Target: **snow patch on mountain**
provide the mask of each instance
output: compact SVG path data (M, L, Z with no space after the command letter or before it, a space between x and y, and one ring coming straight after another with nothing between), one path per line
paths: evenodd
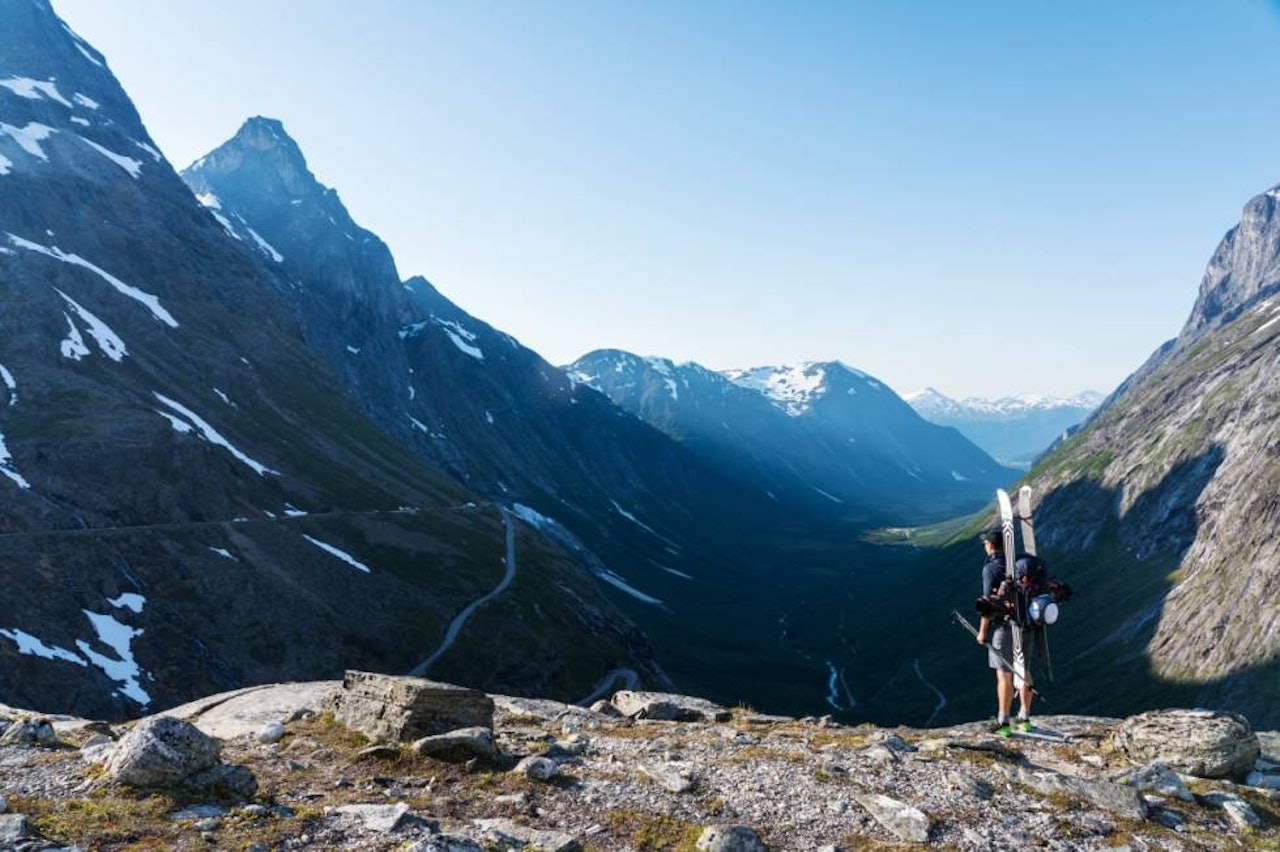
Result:
M143 595L135 593L123 593L116 598L106 600L114 607L128 609L137 614L141 613L145 604L146 599Z
M661 606L663 601L639 590L629 584L618 575L606 569L601 571L597 574L599 578L632 597L647 604Z
M725 370L723 375L737 385L759 392L793 417L799 417L811 410L814 401L825 392L828 376L826 363L810 363L776 367L771 366L751 368L743 370Z
M679 395L676 381L672 372L673 363L665 359L654 357L649 357L644 360L649 366L653 370L661 375L673 400L678 400Z
M279 252L256 232L253 228L249 227L248 230L250 236L261 250L276 263L282 263L284 258Z
M659 534L649 526L638 519L635 515L624 508L614 500L610 500L613 509L620 515L638 526L655 535Z
M36 637L21 630L0 629L0 636L7 638L17 646L19 654L35 656L50 660L59 659L76 664L83 667L87 667L88 663L78 655L73 652L57 646L48 645Z
M333 556L365 573L371 573L371 569L363 563L357 560L348 553L334 546L304 534L303 537L310 543Z
M15 470L11 465L12 457L6 445L3 433L0 433L0 473L14 482L20 488L24 490L30 489L30 485L28 481Z
M52 80L48 81L40 81L24 77L12 77L0 81L0 87L9 88L14 94L27 99L36 100L49 99L70 108L72 104L63 97Z
M0 122L0 137L7 136L11 138L27 153L43 161L48 162L48 157L40 143L50 137L57 130L36 122L31 122L21 128ZM7 174L14 162L5 158L5 171L0 173Z
M83 307L73 299L60 290L54 289L58 293L87 326L88 333L94 338L103 354L118 363L129 353L122 339L103 321ZM89 354L86 347L84 354Z
M477 336L457 322L434 316L430 320L443 330L459 350L478 360L484 361L484 355L480 348L474 345Z
M75 254L64 252L56 246L45 246L19 237L11 233L7 233L10 243L17 247L53 258L65 263L89 269L123 295L138 302L148 309L154 318L176 329L180 325L161 304L157 297L121 281L97 266Z
M177 402L153 390L153 395L162 403L186 419L187 423L199 430L201 436L208 442L226 449L236 458L261 476L269 474L278 475L278 471L273 470L254 460L234 446L210 425L191 410ZM172 423L175 419L170 417Z
M77 640L76 645L84 656L110 678L120 684L119 692L145 707L151 703L151 698L139 684L139 679L144 673L135 660L132 651L133 640L144 633L142 629L123 624L110 615L97 613L87 610L81 610L93 626L100 642L113 650L116 655L115 659L96 652L83 640Z
M119 154L82 136L76 136L82 141L104 157L124 170L134 179L138 179L141 173L142 161Z
M63 312L68 324L68 336L60 342L60 351L62 356L71 360L78 361L92 353L84 342L82 335L69 314Z
M18 400L16 380L10 370L0 363L0 377L8 391L8 405L13 406L17 404Z

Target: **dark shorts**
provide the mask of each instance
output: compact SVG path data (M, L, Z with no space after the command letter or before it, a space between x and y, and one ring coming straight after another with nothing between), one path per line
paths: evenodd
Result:
M1011 624L1007 623L1001 627L993 628L988 640L988 650L989 668L998 670L1002 669L1013 670L1013 629ZM1036 644L1036 631L1025 627L1022 631L1022 649L1027 672L1030 676L1030 665Z

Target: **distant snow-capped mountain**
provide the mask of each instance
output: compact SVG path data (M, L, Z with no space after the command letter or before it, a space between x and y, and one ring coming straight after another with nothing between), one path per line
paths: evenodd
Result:
M996 418L1013 419L1023 417L1030 413L1071 409L1093 410L1105 399L1105 395L1094 391L1085 391L1067 398L1041 394L1023 394L992 399L988 398L970 397L957 401L930 387L917 392L904 395L904 399L923 416L930 418L934 416L966 417L981 420Z
M775 367L771 366L725 370L723 375L736 384L762 394L793 417L801 416L809 412L815 400L821 397L825 391L828 374L831 370L839 370L864 381L869 388L879 391L883 385L863 372L836 361L832 362L806 362L795 365Z
M931 387L903 397L922 417L934 423L955 428L1002 463L1025 468L1064 432L1084 421L1105 399L1104 395L1093 391L1085 391L1068 398L1039 394L1024 394L993 399L971 397L956 401Z
M695 363L676 364L664 358L643 357L616 350L599 350L585 356L566 369L573 380L595 387L617 404L681 442L732 478L781 500L801 501L843 512L854 510L898 521L986 500L992 486L1007 483L1014 476L958 433L926 422L881 381L838 362L814 362L782 367L761 367L717 373Z

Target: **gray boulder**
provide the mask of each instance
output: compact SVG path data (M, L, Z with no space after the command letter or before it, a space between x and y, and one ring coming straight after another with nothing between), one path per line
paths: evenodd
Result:
M1247 802L1238 796L1230 793L1210 793L1199 798L1205 804L1223 809L1235 827L1239 829L1249 829L1256 828L1261 825L1261 821L1257 814Z
M153 716L140 721L118 741L105 766L105 776L112 781L138 787L174 786L193 774L218 766L220 754L220 743L186 722L167 716Z
M949 787L957 791L981 800L989 800L993 794L993 790L988 784L961 770L957 769L945 771L944 777Z
M656 720L691 722L727 722L732 715L729 710L704 699L666 693L642 692L624 690L616 693L612 698L612 704L623 716Z
M1017 773L1018 780L1044 795L1063 794L1085 800L1102 809L1118 815L1138 820L1145 819L1148 812L1146 803L1137 789L1106 780L1095 780L1068 776L1049 770L1030 770L1019 767Z
M768 852L768 848L751 827L738 825L736 826L713 826L704 830L695 845L700 852Z
M1248 775L1245 782L1247 786L1263 789L1274 790L1280 790L1280 774L1274 774L1259 772L1253 772Z
M280 742L286 733L284 725L278 721L268 721L257 733L257 740L262 743L267 744L272 744Z
M384 834L390 834L400 827L409 813L409 806L403 803L395 804L358 804L346 805L334 808L333 813L354 818L368 831Z
M880 794L865 794L853 796L855 800L880 824L904 841L923 843L928 841L932 821L928 815L910 805Z
M509 819L478 819L473 822L482 835L481 839L492 843L515 848L530 847L547 852L580 852L582 846L574 836L560 832L535 829L521 825Z
M1246 718L1240 715L1223 711L1195 710L1166 710L1149 712L1124 720L1112 734L1112 741L1118 750L1136 763L1162 762L1179 772L1205 778L1244 778L1253 768L1260 755L1259 741Z
M1189 802L1195 799L1180 776L1165 764L1157 762L1122 774L1114 780L1139 792L1151 792L1180 799Z
M12 848L13 845L29 836L29 829L27 817L21 814L5 814L0 816L0 848L7 849Z
M7 745L32 745L53 746L59 742L51 720L41 717L34 717L14 722L8 726L0 737L0 744Z
M413 677L385 675L347 670L340 688L333 692L325 704L337 721L375 741L412 741L427 736L446 733L463 728L493 726L494 702L483 692L463 687Z
M667 791L678 794L692 791L696 785L696 781L688 774L672 766L658 766L640 765L639 771Z
M553 760L538 756L529 756L520 761L516 766L513 771L534 780L547 781L556 776L558 772L558 764Z
M485 727L472 727L421 738L413 743L412 749L415 754L446 760L466 760L477 756L491 762L499 759L500 753L495 743L492 730Z

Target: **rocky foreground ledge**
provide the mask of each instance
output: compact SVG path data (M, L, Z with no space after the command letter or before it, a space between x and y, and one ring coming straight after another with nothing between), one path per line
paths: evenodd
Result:
M980 724L925 730L841 726L822 719L769 716L680 696L622 691L588 709L553 702L500 696L419 679L348 672L343 681L265 686L225 693L125 725L29 714L0 705L0 849L337 849L472 852L479 850L674 850L1047 849L1280 849L1280 733L1254 733L1243 717L1207 711L1163 710L1124 720L1063 716L1041 718L1039 727L1069 736L1069 742L1035 738L993 739Z

